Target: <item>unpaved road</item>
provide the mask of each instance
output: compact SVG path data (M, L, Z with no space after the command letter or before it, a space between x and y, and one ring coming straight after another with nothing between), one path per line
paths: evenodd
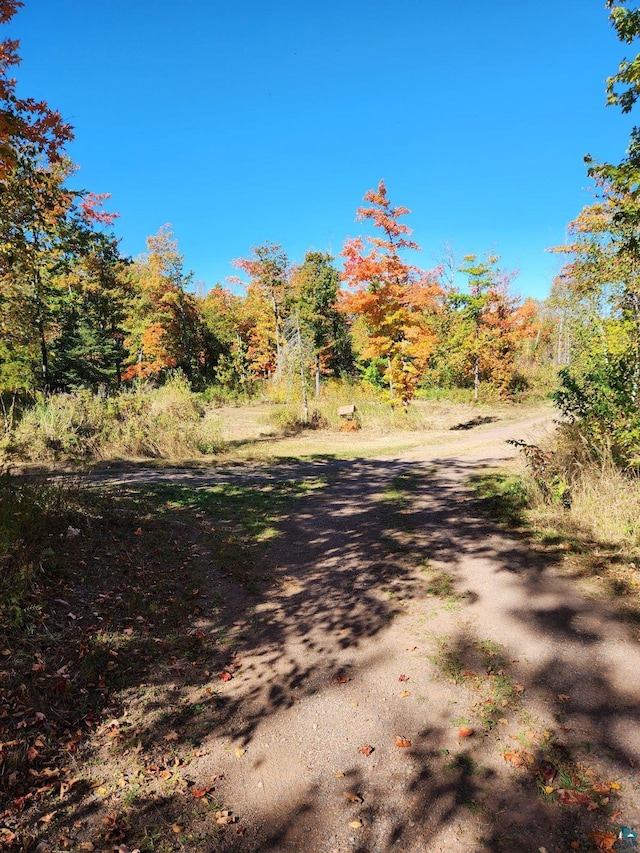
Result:
M640 706L640 659L638 643L611 605L582 599L557 570L561 552L543 553L483 518L464 481L486 466L499 466L515 454L506 438L533 439L550 424L546 415L507 424L487 424L458 432L398 456L241 469L100 472L92 476L103 481L137 482L176 479L197 488L227 478L245 482L325 476L327 485L297 501L284 518L270 551L271 585L250 612L250 633L246 631L247 610L240 610L229 636L241 665L233 679L221 685L226 724L206 741L206 754L193 763L196 777L219 776L218 789L226 805L240 818L241 834L226 833L206 850L335 853L522 851L593 850L587 830L608 831L621 824L639 826ZM599 786L582 803L562 805L559 791L576 785L579 775ZM484 707L492 696L501 710L484 726ZM473 736L461 737L460 728L474 729ZM198 627L212 627L204 617Z

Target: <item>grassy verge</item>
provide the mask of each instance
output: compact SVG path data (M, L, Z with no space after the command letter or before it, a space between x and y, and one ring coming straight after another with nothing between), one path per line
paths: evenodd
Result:
M559 571L578 582L583 593L593 597L615 601L631 626L640 634L640 481L628 477L610 466L598 467L584 467L572 483L570 490L542 491L532 475L507 472L493 472L472 478L470 482L479 500L479 505L491 518L518 530L539 547L559 555Z

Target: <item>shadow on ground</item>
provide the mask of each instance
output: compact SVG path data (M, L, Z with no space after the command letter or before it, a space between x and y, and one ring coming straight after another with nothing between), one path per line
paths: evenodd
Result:
M460 601L459 629L450 635L450 654L463 658L462 618L481 611L496 616L486 633L496 636L510 660L525 655L526 690L558 725L558 737L533 758L551 755L557 767L577 769L563 784L585 791L577 774L592 764L622 778L640 757L637 738L639 718L635 683L624 689L603 644L615 615L611 608L579 598L553 571L560 554L536 554L524 537L508 534L484 516L462 484L478 463L443 459L422 467L397 461L361 460L286 464L266 470L165 473L161 487L147 469L111 486L104 476L101 496L80 535L51 542L60 579L47 604L48 641L20 639L5 667L8 674L2 740L8 743L0 783L10 805L4 813L5 840L26 851L38 838L45 847L90 844L105 850L121 844L142 850L248 851L305 849L307 838L323 838L324 801L319 787L311 783L298 800L257 816L253 825L227 823L235 794L215 772L215 749L247 750L262 725L348 677L344 660L386 630L404 607L420 608L431 593L419 566L427 557L469 594ZM474 821L476 849L504 853L578 842L588 851L587 830L610 828L616 794L589 796L595 807L563 806L540 794L538 764L500 771L483 765L475 751L495 750L493 729L445 760L445 734L440 724L427 720L407 754L409 771L400 779L368 780L361 829L339 849L354 851L439 850L449 826ZM268 546L253 547L242 534L247 517L267 531L277 518L279 534ZM345 772L354 791L365 784L356 765Z

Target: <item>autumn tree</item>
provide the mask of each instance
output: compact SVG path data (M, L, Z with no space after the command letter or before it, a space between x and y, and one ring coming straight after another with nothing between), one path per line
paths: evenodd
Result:
M250 335L251 323L246 324L246 313L243 309L243 298L217 283L207 294L201 303L200 308L208 336L208 349L211 359L211 373L214 379L229 391L250 391L250 381L248 351L248 340Z
M184 257L178 252L178 243L174 239L169 225L165 225L153 236L147 239L148 252L137 261L134 268L136 295L127 323L127 345L131 353L130 362L122 377L128 379L159 376L168 369L179 368L191 379L201 370L204 358L204 327L195 296L186 290L192 276L183 273Z
M338 308L338 297L340 286L340 274L333 264L334 257L327 253L308 251L301 265L296 268L292 276L292 288L300 322L301 333L311 342L316 399L319 395L321 377L329 375L349 375L353 372L354 362L349 332L344 315Z
M629 215L629 207L636 205L633 193L619 190L613 183L600 182L600 200L585 208L569 227L571 242L555 249L570 255L556 282L556 289L562 292L571 309L572 335L569 364L561 371L561 385L556 399L565 414L582 422L584 428L595 438L611 437L619 457L628 460L638 458L640 445L640 252L640 221Z
M0 182L16 167L18 155L26 149L34 150L48 163L58 163L63 157L64 145L73 138L72 127L63 121L59 113L50 109L46 103L32 98L20 98L16 92L16 80L12 75L13 69L20 64L18 40L5 39L0 42ZM20 0L0 0L0 24L7 24L23 4Z
M555 285L575 318L569 364L562 370L557 402L566 415L578 422L595 447L604 441L613 443L614 453L623 464L640 465L640 205L640 128L632 129L627 155L618 163L599 163L590 156L585 157L590 175L595 178L598 197L596 203L585 208L570 226L571 243L558 249L568 252L570 257ZM630 113L640 94L640 59L640 55L630 60L624 59L615 74L607 80L608 104L619 106L623 113ZM607 0L611 21L620 40L631 46L640 35L640 10L630 8L626 0Z
M370 206L358 208L357 221L370 220L379 233L374 237L348 239L343 247L344 269L342 277L348 288L342 299L342 310L352 318L352 330L361 357L383 363L383 374L392 400L397 397L406 405L411 398L436 344L432 321L442 292L438 282L437 271L425 272L401 258L404 251L420 249L410 238L412 231L399 219L410 212L407 208L391 206L384 181L380 181L377 189L368 191L363 198Z
M254 308L260 326L256 329L254 350L260 355L256 362L267 376L272 373L280 355L282 344L282 327L287 314L290 301L290 274L288 258L281 245L269 242L252 249L250 258L240 258L233 261L234 266L244 271L249 277L247 292L248 298ZM268 310L260 310L258 304L261 300Z
M458 306L457 343L467 373L473 377L474 401L478 401L481 378L492 383L502 395L509 392L516 374L516 357L523 337L527 334L532 318L531 307L520 305L519 300L510 293L510 285L515 275L499 269L499 256L490 254L483 260L474 255L465 256L460 272L468 278L468 293L460 293L453 297Z

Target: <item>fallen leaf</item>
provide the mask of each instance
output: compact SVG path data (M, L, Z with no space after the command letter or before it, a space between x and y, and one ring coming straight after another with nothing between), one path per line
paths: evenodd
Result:
M53 811L39 818L38 822L44 823L46 824L50 822L56 814L58 812L54 811Z
M609 785L612 790L620 790L621 787L619 783L615 782L613 782L609 783Z
M226 825L234 823L237 819L227 810L222 810L215 812L216 823L220 825Z
M553 793L555 790L554 786L546 785L543 789L545 793L545 794L549 795Z
M177 834L181 833L184 831L184 827L180 824L174 823L172 827L173 832Z
M565 694L558 694L557 697L559 701L564 702L570 701L570 696Z
M401 682L407 682L409 679L409 677L403 674L402 674L398 677L398 681Z
M575 804L584 805L588 805L593 802L590 796L584 793L578 791L563 789L558 789L558 796L561 802L566 805L571 805Z
M557 773L556 767L550 762L546 760L541 760L537 766L537 769L544 782L548 785L552 783L556 777Z
M402 698L406 698L410 696L411 695L409 691L408 690L404 690L399 693L399 697Z
M464 738L472 736L474 733L474 729L469 727L463 727L459 729L458 734L459 737Z
M238 758L243 756L245 754L246 750L246 749L239 747L238 746L235 750L235 754Z
M135 534L135 535L139 536L142 535L142 531L143 532L141 527L140 527L136 529Z
M343 795L345 799L349 802L356 804L363 804L363 798L357 794L353 792L349 791L344 791Z
M359 820L356 820L349 822L348 826L354 829L359 829L363 827L363 823Z
M219 679L224 682L226 682L230 681L233 677L231 673L227 671L224 671L219 674Z
M529 766L533 764L534 760L533 756L529 753L517 751L512 752L505 752L503 755L504 760L513 763L516 767L525 766Z
M344 778L345 776L344 772L338 771L334 773L334 777L337 778Z
M79 848L82 851L87 851L87 853L93 853L91 852L95 850L95 846L92 842L88 841L90 842L84 842L80 843Z
M412 652L417 650L418 648L418 647L414 645L415 646L407 646L406 649L407 651L411 651Z
M196 798L201 798L205 797L209 793L210 793L213 788L210 786L202 789L192 789L191 794Z
M333 683L338 684L342 684L346 683L350 681L350 677L344 675L340 675L335 677L334 676Z
M370 756L374 750L374 749L370 744L366 744L359 748L359 752L366 756Z
M401 736L397 735L395 741L396 747L403 748L411 747L411 741Z
M168 734L163 737L163 740L169 742L173 741L177 741L179 739L179 735L175 730L168 733Z
M587 806L587 810L591 812L596 811L599 807L597 803L593 802Z
M613 833L597 831L590 831L588 834L598 849L602 851L610 851L614 849L614 846L617 839L617 835Z
M350 703L352 707L358 707L359 703L356 701L351 701L351 703Z

